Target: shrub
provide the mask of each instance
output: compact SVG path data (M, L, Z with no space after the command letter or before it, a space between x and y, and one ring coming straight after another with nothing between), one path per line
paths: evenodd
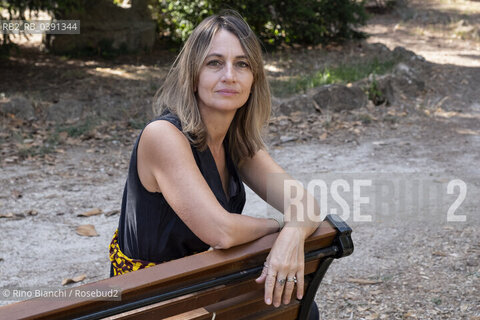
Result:
M364 7L364 1L348 0L298 0L294 1L276 0L271 1L259 0L221 1L217 0L188 0L184 1L174 0L170 1L158 0L159 22L159 27L167 37L176 42L183 42L198 23L206 17L223 9L232 9L238 11L246 20L259 37L266 45L279 46L285 44L316 45L334 41L339 42L350 38L364 37L363 33L356 31L355 28L365 24L367 16Z

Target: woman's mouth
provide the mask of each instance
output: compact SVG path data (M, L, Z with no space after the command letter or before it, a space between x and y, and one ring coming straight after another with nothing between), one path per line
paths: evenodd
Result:
M220 89L222 90L218 90L215 92L221 95L229 96L233 95L238 94L238 91L231 89Z

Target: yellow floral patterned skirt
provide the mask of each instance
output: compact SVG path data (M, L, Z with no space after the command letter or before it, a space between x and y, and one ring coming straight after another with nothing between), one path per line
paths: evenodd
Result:
M118 228L115 232L111 242L109 246L109 256L113 266L113 275L115 276L142 269L150 267L156 265L156 263L145 261L138 259L132 259L126 256L120 249L118 243Z

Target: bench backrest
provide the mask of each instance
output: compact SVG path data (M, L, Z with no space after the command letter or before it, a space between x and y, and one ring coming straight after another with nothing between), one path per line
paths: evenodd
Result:
M305 271L306 291L302 301L294 300L288 305L277 308L266 305L263 301L263 285L256 284L254 280L260 274L265 260L278 234L272 234L247 244L224 250L213 250L171 261L149 268L65 290L66 299L52 299L38 298L15 303L0 308L0 319L98 319L108 317L112 319L246 319L269 319L278 318L281 314L281 319L305 319L319 285L332 260L349 254L354 250L350 235L351 230L345 223L334 216L329 216L305 242ZM111 289L121 291L121 301L96 300L89 298L72 298L79 292L107 292Z

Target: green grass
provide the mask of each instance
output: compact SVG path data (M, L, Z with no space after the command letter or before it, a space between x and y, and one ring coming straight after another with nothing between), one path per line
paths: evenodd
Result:
M84 121L84 122L76 124L63 126L58 127L56 130L57 133L61 132L65 132L67 133L69 137L79 137L87 133L95 127L97 123L94 119L88 119Z
M358 121L360 121L364 124L367 125L371 123L372 123L373 119L369 114L361 114L357 116Z
M48 154L50 154L54 152L54 147L52 146L36 146L34 147L23 147L18 150L18 153L21 158L25 158L38 156L42 156Z
M59 138L57 133L53 133L53 134L49 136L42 146L20 146L18 153L21 158L26 158L30 156L32 157L37 156L45 156L43 155L54 153L55 149L59 142Z
M380 75L384 74L392 70L398 61L396 59L392 59L381 62L376 58L368 62L345 65L341 65L333 67L328 67L312 74L292 77L287 80L271 80L270 83L273 95L277 97L284 97L299 93L305 92L309 89L329 84L343 84L357 81L366 78L371 74Z

